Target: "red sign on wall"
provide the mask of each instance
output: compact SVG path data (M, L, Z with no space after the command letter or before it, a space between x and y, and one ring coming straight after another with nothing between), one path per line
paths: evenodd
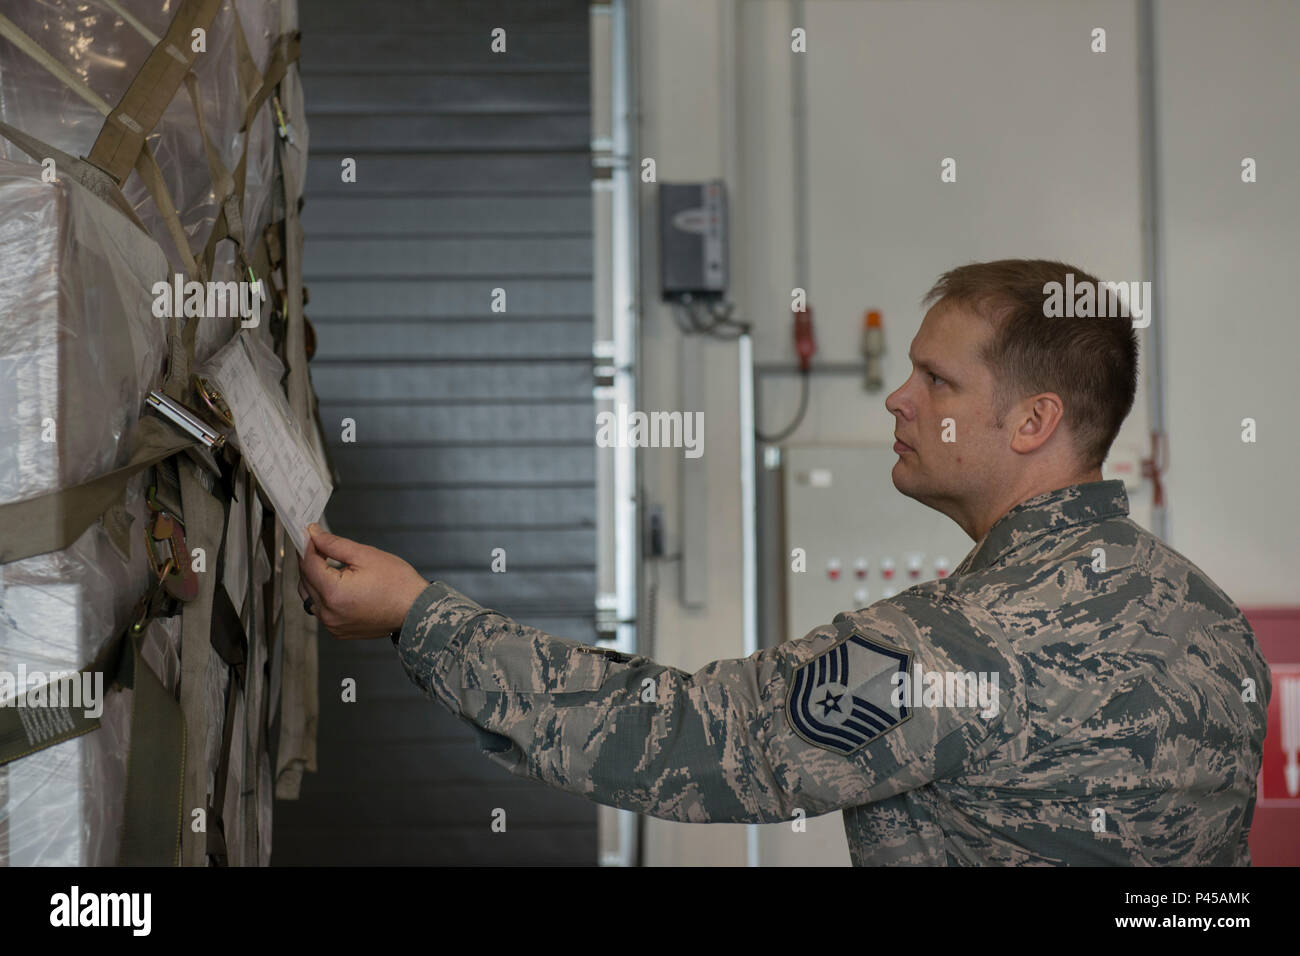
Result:
M1300 664L1270 664L1272 691L1268 709L1268 724L1258 791L1257 806L1300 807Z
M1262 652L1269 664L1272 686L1269 702L1261 772L1258 779L1257 800L1250 837L1252 861L1255 866L1300 866L1300 692L1300 608L1263 608L1243 611L1255 632Z

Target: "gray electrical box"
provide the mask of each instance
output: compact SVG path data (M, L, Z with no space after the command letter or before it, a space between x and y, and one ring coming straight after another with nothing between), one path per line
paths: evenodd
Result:
M659 183L659 202L660 262L662 297L665 301L685 301L691 299L719 299L725 296L728 279L727 209L724 181L715 180L703 183L681 184Z
M839 611L859 609L925 581L947 576L976 544L948 517L901 494L894 486L890 473L898 457L888 443L853 446L794 446L784 449L784 492L785 508L787 637L797 638L830 621ZM790 549L798 547L806 554L806 572L790 572Z

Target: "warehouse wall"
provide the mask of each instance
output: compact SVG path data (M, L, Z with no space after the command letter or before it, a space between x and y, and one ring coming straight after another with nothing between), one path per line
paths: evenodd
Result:
M572 0L514 3L461 0L313 0L302 5L302 70L312 142L304 222L308 314L320 338L312 372L328 443L342 479L326 514L334 532L401 555L429 579L440 578L487 606L552 633L591 641L595 584L593 407L591 398L592 272L588 7ZM480 754L468 729L410 684L388 641L338 643L322 629L319 773L305 777L301 800L276 803L274 862L289 864L589 864L596 860L595 804L512 777ZM505 28L506 52L490 52L491 30ZM340 701L342 680L357 680L357 702ZM494 548L506 549L506 574L490 570ZM356 183L340 181L345 157L357 162ZM506 810L506 833L491 831L493 809ZM491 310L495 288L505 289L505 312ZM345 436L345 419L355 421L355 441Z
M905 353L924 313L916 303L941 271L970 260L1054 256L1114 279L1143 280L1136 1L1116 0L1083 4L1021 0L972 4L951 0L807 0L811 294L821 361L857 361L861 313L872 306L884 312L886 391L868 395L854 377L815 380L807 419L791 443L890 441L893 423L883 400L911 371ZM1163 313L1169 446L1170 542L1206 571L1240 604L1293 603L1299 450L1288 428L1300 325L1283 278L1300 253L1300 210L1289 158L1300 152L1300 105L1295 96L1293 53L1300 41L1300 7L1282 0L1253 0L1224 9L1209 0L1156 4L1169 290ZM732 159L733 291L743 318L754 322L757 361L793 361L788 309L793 280L789 4L778 0L657 0L640 4L637 41L641 66L641 155L656 157L659 180L684 181L724 176ZM692 339L702 360L708 493L708 607L687 612L678 605L676 575L660 574L656 659L693 671L714 659L742 656L736 347ZM679 409L679 332L657 300L653 187L645 186L644 408ZM649 820L645 859L652 864L744 864L746 827L688 825ZM847 861L837 816L820 818L796 838L784 824L761 827L760 862ZM647 501L667 506L670 555L676 552L679 452L644 450ZM798 403L798 380L769 378L763 385L761 426L770 432L790 422ZM1145 378L1119 444L1146 451ZM733 112L720 87L732 48L740 57L739 110ZM1150 522L1150 491L1129 493L1134 520ZM1249 155L1259 162L1259 183L1240 182L1240 161ZM939 183L939 162L957 158L958 182ZM1259 420L1258 444L1239 441L1244 417ZM1108 53L1089 52L1091 29L1107 29Z

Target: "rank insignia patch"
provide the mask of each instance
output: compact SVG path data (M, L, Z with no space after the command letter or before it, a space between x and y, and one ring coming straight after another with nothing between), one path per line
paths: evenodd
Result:
M801 738L817 746L849 755L905 721L911 715L908 707L892 703L899 672L906 678L910 670L911 652L855 634L797 669L792 676L787 701L787 713L792 727Z

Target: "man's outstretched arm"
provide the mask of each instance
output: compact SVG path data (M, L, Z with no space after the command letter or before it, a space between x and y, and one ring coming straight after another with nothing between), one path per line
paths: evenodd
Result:
M715 661L694 674L550 635L485 608L441 581L426 582L405 560L380 550L314 529L302 565L302 585L323 625L339 638L379 638L400 626L399 657L414 683L476 729L487 756L514 772L608 805L685 822L773 822L867 803L978 767L994 750L1026 733L1025 684L1006 640L988 612L941 591L914 588L861 610L841 614L800 638L741 659ZM924 672L997 675L995 706L929 706L895 703L896 677Z
M405 620L398 645L401 662L415 683L477 729L487 756L512 771L604 804L684 822L771 822L789 820L800 808L808 817L877 800L968 768L1015 734L1022 723L1003 709L1019 689L1011 673L1002 673L999 711L981 716L977 708L892 708L890 676L898 670L885 655L900 650L926 670L1007 671L1000 650L962 619L963 608L916 594L837 618L796 640L746 658L715 661L694 674L544 633L483 607L443 582L435 581L415 600ZM849 694L835 668L856 671L847 681L854 684L867 667L880 669L875 687ZM945 646L927 646L920 629L947 629Z

